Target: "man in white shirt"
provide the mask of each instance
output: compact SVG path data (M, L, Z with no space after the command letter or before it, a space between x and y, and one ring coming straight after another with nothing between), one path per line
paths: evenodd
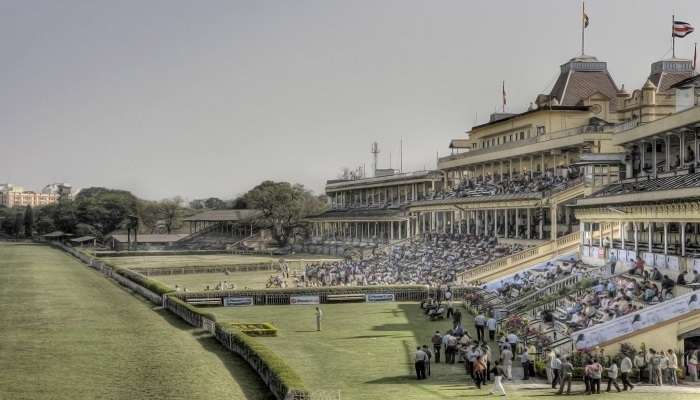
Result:
M518 341L518 337L515 333L511 333L507 335L507 341L510 346L512 354L515 354L516 350L516 346Z
M418 380L426 379L426 364L428 360L427 354L422 350L420 346L418 346L414 356L415 364L416 375Z
M558 355L555 352L555 356L553 360L551 361L550 366L552 373L553 378L552 379L552 389L556 388L557 383L560 383L560 379L561 375L560 373L561 365L561 361Z
M482 342L480 341L485 341L484 329L486 322L486 317L482 314L484 313L480 313L474 318L474 322L477 334L477 341Z
M512 380L512 364L513 354L511 351L509 346L504 346L501 351L501 362L503 366L505 372L505 376L508 380Z
M678 384L677 378L678 360L676 353L671 349L667 349L668 369L668 375L669 381L673 386Z
M489 340L494 342L495 338L496 330L497 326L497 322L495 318L492 316L486 321L486 325L488 329L489 333Z
M634 387L629 380L629 375L631 372L633 367L632 360L626 355L624 355L620 363L620 369L621 377L623 385L623 391L632 390Z

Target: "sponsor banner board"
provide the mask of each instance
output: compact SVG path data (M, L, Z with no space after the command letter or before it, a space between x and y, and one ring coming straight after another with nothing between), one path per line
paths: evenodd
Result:
M390 302L395 300L395 297L393 293L371 293L366 295L366 300L369 302Z
M293 305L305 305L320 304L320 296L312 295L301 295L297 296L290 296L290 304Z
M253 299L252 297L224 297L223 302L224 306L251 306L254 304Z

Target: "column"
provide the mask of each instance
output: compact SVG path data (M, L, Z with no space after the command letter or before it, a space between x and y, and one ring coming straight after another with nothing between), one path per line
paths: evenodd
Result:
M640 150L640 175L646 175L645 171L644 171L646 160L646 151L647 147L645 141L640 141L639 145L638 146Z
M498 221L497 209L494 209L493 212L494 223L493 226L494 230L493 233L494 237L498 237L497 232L498 232L497 227L497 219Z
M686 223L684 222L680 222L682 223L679 223L680 232L681 248L681 256L685 258L685 244L686 240L685 229Z
M663 225L664 245L664 254L667 255L668 253L668 222L664 222Z
M620 248L623 249L625 249L625 235L626 223L620 221L619 224L619 230L620 234L621 244Z
M648 222L647 221L648 240L648 251L651 252L652 252L652 223Z
M655 177L657 176L657 159L656 142L656 138L652 138L652 176Z
M637 222L633 222L633 226L634 246L634 250L636 254L638 251L638 224Z
M516 207L514 212L515 214L515 238L519 238L519 209L517 208Z
M544 220L545 218L544 209L540 208L540 212L539 229L539 239L542 240L543 240L544 234L544 229L543 231L544 225Z
M509 230L509 216L508 209L504 209L504 238L508 238Z
M528 240L532 239L531 238L531 208L527 208L526 211L526 235Z
M394 239L394 223L393 221L389 221L390 229L390 240L393 241Z
M670 134L667 133L664 138L665 156L665 166L664 170L666 171L670 171L671 169L670 150L670 145L671 141L670 138Z

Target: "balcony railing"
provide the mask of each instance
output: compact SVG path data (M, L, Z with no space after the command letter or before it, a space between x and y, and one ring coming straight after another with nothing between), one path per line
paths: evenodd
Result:
M604 125L586 125L584 126L561 130L534 137L529 138L522 140L514 141L491 147L471 150L464 153L456 154L440 158L439 162L444 162L471 157L483 154L487 154L520 147L531 144L546 142L551 140L555 140L573 136L585 133L601 133L606 131L608 127Z

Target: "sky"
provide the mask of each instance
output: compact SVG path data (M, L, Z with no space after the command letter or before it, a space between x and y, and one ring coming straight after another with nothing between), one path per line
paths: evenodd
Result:
M449 154L449 140L462 137L472 125L484 122L501 104L501 84L505 81L508 113L524 111L537 94L549 92L561 64L580 53L581 3L575 0L528 1L304 0L285 1L73 0L0 0L0 183L10 182L35 191L52 182L67 182L78 188L102 186L129 190L146 199L161 199L178 195L190 199L214 196L231 199L266 179L299 183L317 192L344 167L372 166L371 143L380 143L379 168L398 167L403 140L403 171L436 168L436 156ZM634 1L588 0L585 7L591 23L586 32L586 53L605 61L615 81L630 91L643 85L652 62L670 56L672 16L699 26L700 14L697 0ZM677 57L692 58L699 31L675 42Z

